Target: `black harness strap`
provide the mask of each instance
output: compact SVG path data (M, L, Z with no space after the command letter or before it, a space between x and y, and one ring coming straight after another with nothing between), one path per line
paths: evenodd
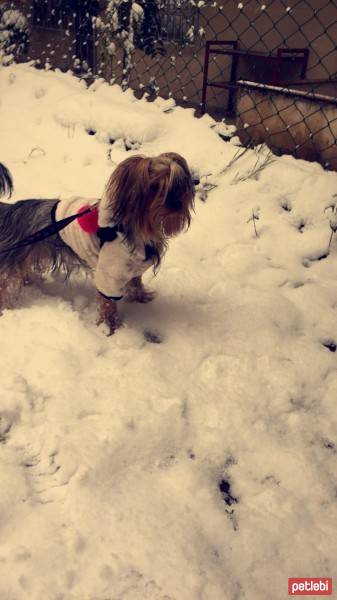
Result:
M23 239L17 243L10 247L0 251L0 254L4 254L21 248L44 240L59 232L76 219L80 216L90 213L94 209L97 207L94 205L89 208L79 213L72 215L61 220L52 222L51 224L32 234Z
M102 227L98 228L96 234L98 237L100 241L100 247L102 247L103 246L105 242L109 242L114 241L117 237L117 233L120 233L125 234L125 232L124 228L122 224L117 224L113 226Z

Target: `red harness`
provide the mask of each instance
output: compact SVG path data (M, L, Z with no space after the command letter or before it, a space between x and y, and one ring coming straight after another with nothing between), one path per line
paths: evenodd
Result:
M93 208L90 212L81 216L82 212L90 209L90 205L84 205L78 210L77 215L78 213L77 221L82 230L89 234L93 234L97 232L99 228L98 221L98 211L97 207Z

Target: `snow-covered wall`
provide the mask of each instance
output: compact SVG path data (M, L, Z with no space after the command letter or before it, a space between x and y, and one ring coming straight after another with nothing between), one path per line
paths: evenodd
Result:
M259 92L255 89L240 90L237 105L237 116L236 123L241 141L246 144L252 142L256 144L266 143L271 147L286 153L291 153L300 158L313 161L320 161L326 168L337 170L337 147L335 143L337 132L337 106L296 98L296 96L287 96L276 91Z

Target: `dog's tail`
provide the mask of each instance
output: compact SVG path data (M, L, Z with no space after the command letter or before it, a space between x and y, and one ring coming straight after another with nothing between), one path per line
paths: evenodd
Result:
M13 191L13 182L12 177L8 169L1 163L0 164L0 197L5 196L5 195L10 197Z

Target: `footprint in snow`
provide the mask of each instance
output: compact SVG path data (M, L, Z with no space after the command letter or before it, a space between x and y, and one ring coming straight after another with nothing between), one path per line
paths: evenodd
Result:
M161 344L163 341L163 339L161 335L157 332L149 330L145 330L143 334L146 341L150 343L157 344Z
M333 340L326 340L322 342L321 342L323 346L331 352L335 353L337 349L337 346L335 341Z

